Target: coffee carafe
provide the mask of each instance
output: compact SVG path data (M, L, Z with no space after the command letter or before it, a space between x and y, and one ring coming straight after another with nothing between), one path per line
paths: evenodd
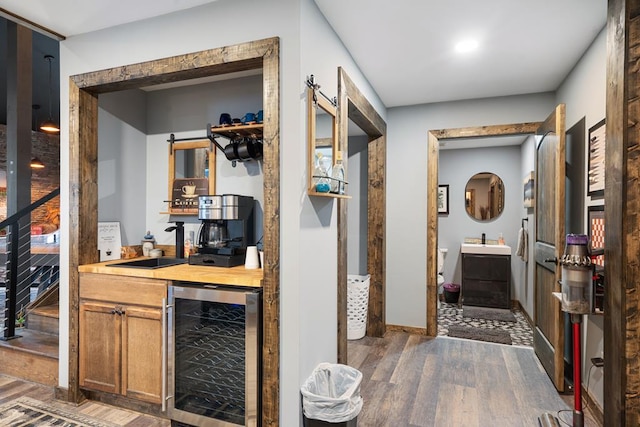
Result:
M199 233L197 253L189 257L189 264L231 267L244 264L244 260L247 246L255 245L254 234L254 219L253 210L254 200L251 196L227 195L201 195L198 202L199 206L198 213L199 218L202 222Z
M228 231L223 221L214 221L210 222L208 221L202 223L203 233L200 240L200 245L202 245L213 248L221 248L226 246L229 239L228 235Z

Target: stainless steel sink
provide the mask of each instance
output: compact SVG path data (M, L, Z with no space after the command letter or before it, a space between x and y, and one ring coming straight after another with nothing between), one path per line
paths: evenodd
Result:
M187 259L174 258L170 257L159 257L155 258L141 259L116 263L105 265L111 267L122 267L133 268L152 269L165 267L187 263Z

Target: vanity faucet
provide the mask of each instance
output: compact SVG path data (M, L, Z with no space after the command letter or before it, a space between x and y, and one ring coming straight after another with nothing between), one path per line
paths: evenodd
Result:
M482 233L481 238L481 242L484 246L486 243L486 237L485 233Z

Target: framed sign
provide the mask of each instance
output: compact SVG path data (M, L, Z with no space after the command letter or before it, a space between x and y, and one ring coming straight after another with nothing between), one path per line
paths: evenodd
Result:
M605 118L589 129L589 139L588 178L588 195L593 198L599 198L604 197L605 179L605 159L606 137L606 133Z
M187 178L185 179L174 179L172 189L171 208L172 212L197 213L198 207L198 195L209 195L209 181L205 178Z
M438 185L438 214L449 214L449 185Z

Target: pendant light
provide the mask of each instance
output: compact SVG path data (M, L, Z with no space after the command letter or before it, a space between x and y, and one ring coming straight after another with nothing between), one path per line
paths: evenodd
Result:
M40 129L45 132L52 133L56 133L60 131L58 124L55 123L52 118L52 82L51 63L54 58L52 55L45 55L44 58L48 61L49 65L49 115L48 119L43 122L40 126Z
M45 164L38 158L37 157L33 157L30 163L30 167L33 169L41 169L45 168Z

